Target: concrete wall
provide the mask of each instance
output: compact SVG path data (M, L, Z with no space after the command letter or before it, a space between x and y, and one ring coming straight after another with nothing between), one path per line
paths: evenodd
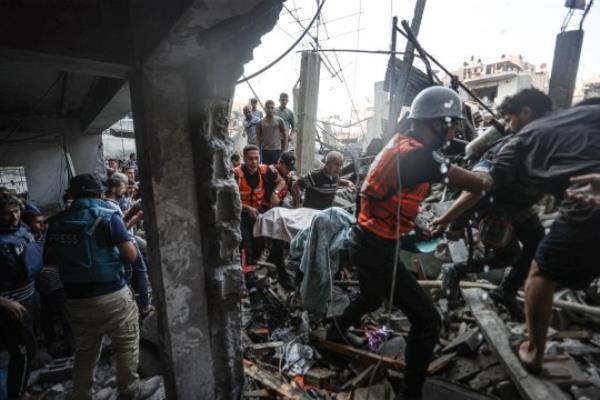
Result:
M55 206L60 204L62 194L67 186L66 163L60 143L56 141L50 142L41 142L7 146L1 146L2 157L0 163L1 166L23 166L25 170L30 200L41 206Z
M384 82L374 82L374 107L373 118L367 122L367 132L366 139L363 144L363 151L368 146L372 139L380 137L383 133L383 120L387 120L388 116L389 100L389 95L384 89Z
M63 193L68 186L67 165L62 146L62 135L46 139L7 145L0 145L0 166L24 166L30 199L39 206L46 207L55 207L60 204ZM78 132L66 133L67 145L77 174L86 172L97 173L102 172L103 166L101 154L99 153L100 135L91 135ZM18 133L18 139L27 138L27 133Z

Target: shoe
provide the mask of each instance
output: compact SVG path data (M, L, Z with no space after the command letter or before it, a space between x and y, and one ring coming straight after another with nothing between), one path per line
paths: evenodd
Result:
M442 296L446 298L451 301L459 300L460 296L460 282L462 275L456 269L455 264L442 264Z
M512 318L518 321L522 321L525 320L525 316L524 312L516 298L516 292L512 292L504 290L501 286L489 291L489 297L496 305L504 308L508 311Z
M287 271L283 270L279 270L278 275L278 281L287 291L291 291L295 290L296 286L296 285L293 279Z
M336 323L334 323L327 331L325 340L340 343L351 346L356 347L360 347L365 344L365 340L358 336L346 331L341 332Z

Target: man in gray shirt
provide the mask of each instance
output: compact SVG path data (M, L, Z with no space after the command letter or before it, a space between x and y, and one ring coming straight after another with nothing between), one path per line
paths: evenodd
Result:
M288 143L288 139L284 122L281 118L274 115L274 110L275 106L273 100L268 100L265 104L265 108L266 116L257 125L257 143L261 150L261 163L269 165L277 163L280 157L281 153L287 151Z
M252 114L252 110L250 106L244 106L243 111L245 118L243 122L244 131L247 137L248 144L252 144L257 145L257 138L256 127L260 120L259 118Z
M295 132L295 116L292 110L286 107L289 101L289 97L286 92L281 93L279 98L280 106L276 108L274 112L276 116L282 118L285 124L286 128L286 133L288 136L289 148L293 150L295 138L294 134Z

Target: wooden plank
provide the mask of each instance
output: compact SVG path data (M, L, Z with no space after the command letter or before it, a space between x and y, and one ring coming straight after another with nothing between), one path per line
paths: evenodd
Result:
M373 363L377 363L381 360L383 365L394 369L403 370L407 365L402 361L387 357L382 357L378 354L363 350L339 343L330 341L323 340L317 342L316 345L321 349L330 351L357 359L361 359L367 362Z
M509 342L509 333L504 323L495 312L489 309L484 299L485 292L480 289L466 289L462 291L463 297L472 310L474 315L481 330L491 348L507 370L512 380L515 384L523 397L532 400L544 400L548 399L559 400L567 400L571 398L555 384L536 375L530 374L526 371L515 353L511 348Z
M268 389L276 392L280 395L287 399L298 400L309 400L312 398L301 390L284 381L280 378L260 368L250 361L244 359L244 373L253 379L259 382Z
M406 368L406 364L403 360L399 360L389 357L383 357L379 354L360 349L347 345L330 341L322 340L316 342L316 346L321 349L326 350L353 358L354 359L359 359L374 364L378 363L381 360L382 365L397 370L402 370ZM453 355L440 357L440 359L432 361L428 368L428 374L434 374L446 366L456 354L451 354Z

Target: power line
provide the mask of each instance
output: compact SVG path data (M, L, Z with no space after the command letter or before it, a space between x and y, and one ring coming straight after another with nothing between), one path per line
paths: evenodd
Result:
M374 54L389 55L393 54L398 55L403 55L407 53L403 52L394 51L386 50L373 50L351 49L324 49L322 48L318 50L313 50L311 51L324 52L342 52L357 53ZM301 53L309 50L300 50L296 53ZM415 57L420 57L420 55L415 55Z
M335 77L339 77L337 72L333 72L335 68L329 59L325 54L324 57L321 57L321 60L330 74ZM313 40L314 44L311 42L311 47L316 50L320 49L320 44L318 43L318 39L309 33L309 37ZM307 28L303 25L298 16L290 12L290 14L295 21L301 28L306 30ZM284 3L283 7L287 10L287 7ZM324 28L327 35L327 30Z
M276 64L294 49L298 43L302 40L319 16L322 8L327 0L323 0L309 24L302 34L298 38L288 49L277 58L269 64L256 72L242 79L237 81L237 85L238 84L245 82L261 74Z

